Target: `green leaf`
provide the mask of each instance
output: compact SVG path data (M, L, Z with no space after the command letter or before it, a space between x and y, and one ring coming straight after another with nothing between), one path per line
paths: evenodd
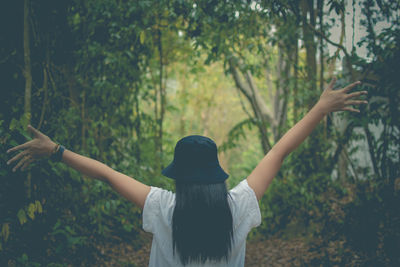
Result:
M42 213L43 211L41 203L37 200L35 202L36 209L38 213Z
M145 40L145 31L142 31L140 34L140 43L143 44L144 44Z
M32 203L30 203L28 207L28 216L33 220L35 216L34 213L36 209L36 206Z
M24 130L25 128L28 124L30 120L31 117L31 113L25 113L21 116L20 121L20 127L21 125Z
M25 211L22 209L20 209L17 214L17 216L21 225L22 225L27 222L27 219Z
M27 262L28 261L28 257L26 253L23 253L22 257L21 255L21 259L23 262Z
M2 227L1 235L2 235L5 242L7 242L9 235L10 231L9 227L9 223L4 223Z
M28 140L31 140L32 139L28 132L24 130L19 132Z
M9 128L11 131L16 129L19 125L19 121L14 118L13 118L9 126Z

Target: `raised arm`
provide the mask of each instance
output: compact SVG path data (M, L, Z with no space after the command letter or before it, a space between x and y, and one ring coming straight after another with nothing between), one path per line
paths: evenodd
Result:
M84 174L90 177L104 181L110 184L117 192L130 201L134 203L143 209L145 200L150 190L150 187L128 176L116 171L104 164L98 161L78 154L66 149L62 156L62 162ZM56 145L51 139L36 129L29 125L28 130L34 135L34 139L21 145L12 148L7 151L7 153L19 150L23 150L7 162L8 165L15 161L19 162L14 166L13 171L16 171L19 167L23 170L31 163L37 159L50 156Z
M298 147L313 130L320 121L329 113L335 111L346 111L359 112L359 110L349 107L351 105L365 104L367 101L353 99L367 93L366 91L361 91L352 93L348 93L351 89L360 83L359 81L351 84L339 90L332 90L336 81L335 77L326 89L325 89L316 105L296 124L280 139L260 162L247 178L248 185L255 191L258 200L260 200L271 182L279 170L285 157Z

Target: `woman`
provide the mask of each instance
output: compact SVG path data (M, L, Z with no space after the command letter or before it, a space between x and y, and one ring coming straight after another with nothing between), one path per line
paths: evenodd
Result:
M279 169L285 157L302 143L324 116L333 111L360 111L348 106L368 103L367 101L355 99L368 92L364 91L349 93L351 89L361 82L355 82L339 90L333 90L336 79L333 79L316 104L302 119L281 138L260 162L249 176L227 193L225 182L228 176L219 165L216 145L211 139L201 136L188 136L179 140L175 148L174 159L170 165L162 171L163 175L175 179L176 194L159 188L149 186L114 170L98 161L74 153L55 143L48 137L29 125L28 130L34 134L34 139L24 144L11 148L7 152L23 150L7 162L18 162L12 170L24 169L32 162L40 158L47 157L60 161L88 176L107 182L120 194L143 209L143 227L145 231L153 233L153 238L149 266L244 266L246 238L249 231L261 223L261 217L258 203Z

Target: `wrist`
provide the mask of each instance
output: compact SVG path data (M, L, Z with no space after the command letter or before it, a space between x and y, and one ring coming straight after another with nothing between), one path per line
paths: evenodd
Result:
M324 116L328 114L330 112L328 108L326 108L326 106L322 103L320 102L322 101L318 101L314 107L316 110Z
M65 149L65 147L59 144L56 144L55 142L55 147L54 147L52 152L50 156L50 159L55 162L60 162L62 159L63 153Z
M51 157L52 154L55 153L55 152L57 148L58 144L54 142L51 139L46 146L46 153L47 157Z

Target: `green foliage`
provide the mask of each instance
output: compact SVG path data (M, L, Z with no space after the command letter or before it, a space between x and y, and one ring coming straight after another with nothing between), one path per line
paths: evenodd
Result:
M368 183L360 183L357 188L356 195L356 200L344 206L345 217L343 225L340 233L345 235L348 241L347 245L359 253L359 255L365 259L365 263L369 265L390 266L395 266L400 264L400 258L397 251L400 247L400 207L394 203L399 203L400 199L399 191L395 192L391 186L375 186Z
M237 124L229 131L228 136L228 140L220 146L220 150L223 151L227 151L225 150L231 149L236 146L236 142L238 142L240 138L244 138L246 137L245 128L248 127L251 131L252 126L254 126L254 121L250 118L242 121Z

